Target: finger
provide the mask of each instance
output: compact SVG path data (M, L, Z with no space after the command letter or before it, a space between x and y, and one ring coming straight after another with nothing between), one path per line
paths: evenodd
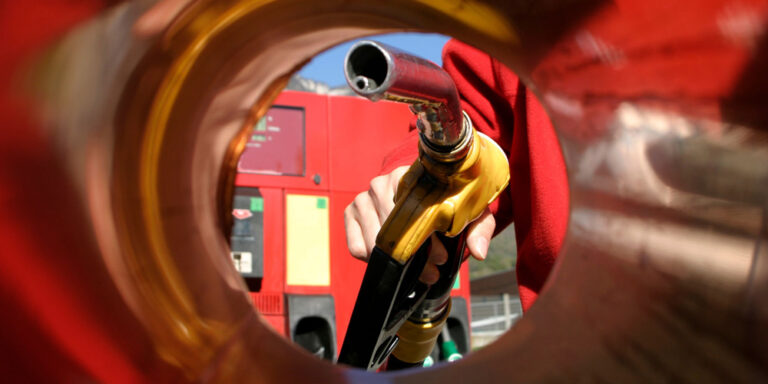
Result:
M378 177L371 180L369 191L375 204L380 217L380 221L383 223L392 211L395 205L394 197L400 180L410 167L408 166L402 166L397 168L387 175Z
M135 23L133 27L133 32L137 37L146 38L156 35L163 31L171 22L192 0L161 0L144 13Z
M422 283L429 285L431 285L437 282L439 278L439 271L436 265L429 263L427 263L424 268L419 278Z
M402 166L397 168L390 173L391 176L390 181L391 185L390 186L392 190L396 192L400 180L403 176L410 168L410 166ZM394 206L394 202L393 200L393 204Z
M470 225L467 240L467 246L472 256L479 260L484 260L487 256L488 249L495 227L495 220L489 209L486 209L477 220Z
M431 237L430 249L429 251L428 262L437 265L443 265L447 261L448 257L448 253L444 245L434 233Z
M344 210L344 219L346 236L348 249L353 256L366 262L368 258L367 250L361 227L355 218L352 204Z
M380 223L383 223L389 215L394 206L394 189L391 188L388 175L387 177L377 177L371 180L368 192L372 202L374 203L375 209L379 217Z
M366 249L366 257L371 254L376 238L381 227L381 223L377 212L375 206L367 192L363 192L356 197L353 203L353 213L356 221L359 223L364 240Z

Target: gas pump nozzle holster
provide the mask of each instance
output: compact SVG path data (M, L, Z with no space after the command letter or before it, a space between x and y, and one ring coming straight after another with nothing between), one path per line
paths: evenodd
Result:
M407 103L416 115L419 132L419 158L400 180L395 197L395 206L379 232L358 296L339 358L338 362L371 370L377 369L391 355L388 370L420 365L432 350L450 311L450 292L465 253L465 228L482 213L506 186L509 180L509 169L506 155L495 142L473 129L471 121L461 108L455 84L446 72L431 62L373 41L362 41L353 45L346 57L344 68L348 83L357 93L374 101L384 99ZM437 233L449 254L448 262L438 267L441 278L431 287L419 282L418 278L426 263L430 235Z

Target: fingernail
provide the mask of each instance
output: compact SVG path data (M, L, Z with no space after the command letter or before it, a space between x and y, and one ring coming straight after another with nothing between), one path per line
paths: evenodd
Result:
M488 249L489 245L487 240L485 238L481 237L476 242L476 257L480 260L484 260L487 256Z

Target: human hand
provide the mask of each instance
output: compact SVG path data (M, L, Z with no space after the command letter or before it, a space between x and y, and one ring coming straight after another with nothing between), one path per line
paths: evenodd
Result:
M394 197L399 180L408 170L409 166L403 166L395 169L389 174L376 177L371 180L369 190L359 194L345 210L344 215L348 249L353 256L364 261L370 257L378 233L382 225L394 207ZM484 260L487 254L489 243L495 228L495 220L487 208L479 218L469 226L466 243L471 255L478 260ZM439 272L436 266L444 264L447 260L448 254L445 248L435 235L433 235L427 263L420 277L421 282L431 285L439 280Z

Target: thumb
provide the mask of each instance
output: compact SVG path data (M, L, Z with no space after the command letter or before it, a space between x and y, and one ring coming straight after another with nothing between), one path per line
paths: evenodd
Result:
M467 238L467 246L469 249L471 255L478 260L483 260L486 258L490 241L492 237L496 225L495 220L489 209L487 207L485 210L477 220L470 225Z

